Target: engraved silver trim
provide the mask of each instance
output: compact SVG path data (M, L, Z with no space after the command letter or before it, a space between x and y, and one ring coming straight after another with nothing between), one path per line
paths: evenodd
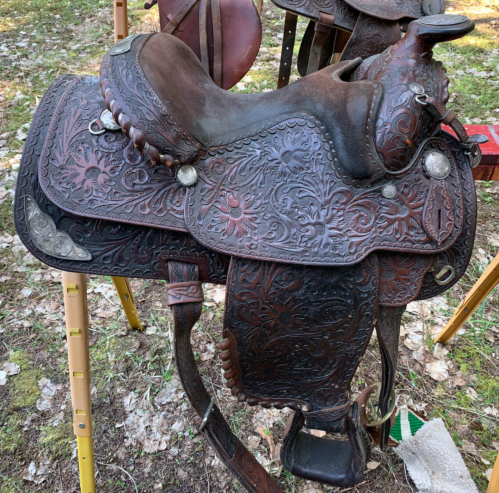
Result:
M382 194L384 198L390 199L396 196L397 192L397 188L395 184L391 183L389 183L382 187Z
M434 151L427 154L424 159L424 164L426 172L433 178L439 180L445 179L449 175L451 167L449 160L446 155L440 152Z
M48 255L57 258L67 260L89 261L93 258L88 250L76 244L66 232L57 230L54 222L50 216L42 212L34 199L30 196L26 194L25 201L25 211L28 230L33 243L43 252Z
M418 19L418 23L426 25L437 26L444 26L455 25L463 23L469 20L468 16L462 15L438 14L436 15L428 16L424 16Z
M139 34L134 34L125 38L117 43L109 50L109 54L112 56L119 55L127 52L130 50L132 42L137 37L141 35Z

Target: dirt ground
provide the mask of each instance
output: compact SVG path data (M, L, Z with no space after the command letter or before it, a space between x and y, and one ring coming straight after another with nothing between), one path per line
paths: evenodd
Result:
M34 0L23 4L5 0L0 7L0 371L7 373L4 383L0 378L0 493L33 492L79 492L75 439L73 435L60 272L42 265L24 248L14 230L11 209L19 162L31 117L43 93L58 75L69 73L97 73L100 58L112 44L112 3L97 0L65 1ZM131 280L144 332L130 331L110 277L88 276L93 416L97 492L234 492L243 491L195 428L195 415L181 387L172 350L172 318L165 302L165 281ZM499 297L496 290L446 348L435 347L432 340L441 331L464 296L499 251L498 209L499 183L477 183L479 202L479 226L473 258L465 277L446 294L430 301L411 303L403 319L396 392L429 418L441 417L461 453L480 492L486 492L488 479L499 449ZM374 446L364 482L347 491L297 479L282 468L273 448L281 443L289 410L268 410L239 403L224 386L217 345L222 335L224 286L205 285L206 299L202 318L193 331L192 345L204 382L236 434L288 492L306 493L348 491L355 492L416 492L403 461L390 449L384 453ZM437 56L450 70L452 107L468 123L499 124L499 16L495 0L448 2L451 13L465 13L477 21L477 30L466 38L437 48ZM254 66L234 91L253 92L275 89L284 14L266 0L263 11L264 41ZM378 344L374 336L353 382L353 397L366 385L381 380ZM130 1L130 32L157 31L157 10L143 11L141 2ZM306 26L306 19L299 19L300 40Z

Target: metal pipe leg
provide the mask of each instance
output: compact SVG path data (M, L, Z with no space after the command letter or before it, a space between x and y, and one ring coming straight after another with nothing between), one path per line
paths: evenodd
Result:
M129 282L128 278L112 276L112 279L117 290L119 296L131 329L143 330L138 314L136 307L135 301Z
M69 365L72 408L73 412L74 432L77 438L81 493L95 493L94 463L92 433L89 358L89 342L87 296L86 276L82 274L64 272L62 273Z
M476 309L480 305L499 282L499 255L497 255L476 283L460 305L456 310L452 318L435 340L435 342L447 343L470 317Z
M115 43L128 36L128 19L127 0L114 0L114 39Z

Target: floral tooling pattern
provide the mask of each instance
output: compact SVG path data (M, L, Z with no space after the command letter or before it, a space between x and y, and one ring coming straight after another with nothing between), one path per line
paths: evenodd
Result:
M153 166L150 160L135 149L130 140L120 132L106 132L100 136L92 135L88 129L90 122L99 116L105 107L96 78L77 78L65 92L55 110L44 146L39 172L41 185L49 197L62 208L70 212L95 218L108 219L185 231L183 216L185 189L176 180L173 171L163 166Z
M228 299L224 337L232 337L236 341L231 347L230 359L238 390L248 397L248 402L260 401L285 402L287 406L308 403L312 409L325 408L345 404L349 384L374 327L377 299L377 265L375 255L348 269L305 267L233 258L229 272Z
M345 265L357 262L374 250L387 250L420 253L433 253L448 247L459 234L462 226L462 188L452 153L445 142L435 138L427 140L415 157L409 170L390 182L396 185L397 192L393 198L384 198L382 190L387 181L383 181L367 190L347 185L339 179L335 168L337 161L331 142L325 142L316 123L303 118L294 118L277 125L254 138L209 151L197 164L200 181L189 192L186 220L189 230L202 243L221 252L246 257L306 264ZM432 185L422 168L422 159L432 148L445 153L452 164L451 174L441 183L448 193L448 199L438 204L440 223L433 219L436 212L426 205Z

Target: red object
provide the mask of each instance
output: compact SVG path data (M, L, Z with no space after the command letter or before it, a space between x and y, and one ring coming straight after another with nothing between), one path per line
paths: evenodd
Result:
M499 181L499 126L487 125L464 125L468 134L468 135L479 134L485 135L489 138L489 142L480 145L482 153L482 159L479 166L473 170L473 175L476 180L495 181ZM455 135L452 129L448 126L442 124L442 129L451 134Z

